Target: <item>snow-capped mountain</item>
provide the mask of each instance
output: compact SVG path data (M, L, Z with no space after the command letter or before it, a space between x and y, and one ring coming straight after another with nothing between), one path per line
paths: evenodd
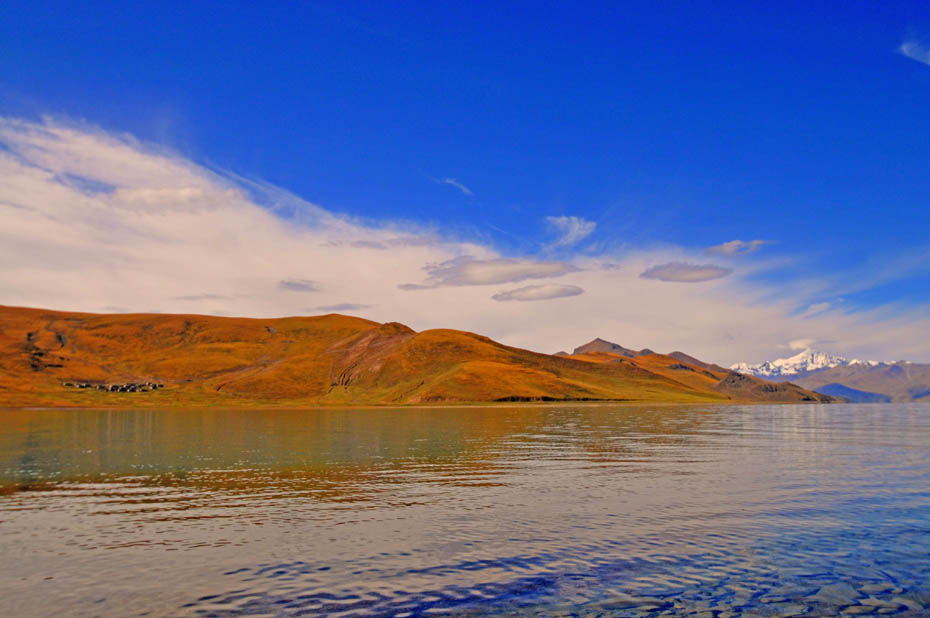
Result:
M753 375L765 378L776 378L790 376L805 375L815 371L841 366L858 365L876 366L882 364L878 361L866 361L841 357L808 348L793 356L755 364L739 363L732 365L730 369L741 373Z

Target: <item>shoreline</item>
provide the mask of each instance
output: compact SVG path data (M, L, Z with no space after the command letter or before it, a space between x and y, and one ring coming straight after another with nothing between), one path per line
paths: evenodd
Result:
M515 402L463 402L436 404L314 404L302 406L147 406L140 407L124 406L16 406L0 405L0 413L7 411L188 411L194 412L207 410L220 411L288 412L305 411L352 410L428 409L433 410L468 408L538 408L571 406L593 408L609 406L613 407L656 406L664 407L693 406L758 406L781 405L823 405L827 406L848 404L853 402L783 401L766 402L762 401L740 401L734 400L701 402L689 401L664 401L630 400L600 401L561 401Z

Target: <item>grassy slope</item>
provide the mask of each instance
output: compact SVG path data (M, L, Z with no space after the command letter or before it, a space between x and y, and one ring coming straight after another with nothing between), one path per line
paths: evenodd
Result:
M316 404L412 404L430 402L482 402L506 399L581 399L689 402L760 399L756 394L735 397L714 387L720 378L661 354L631 359L557 357L511 348L476 334L452 330L433 330L417 333L398 323L380 324L358 318L336 315L271 319L252 319L189 315L139 314L97 315L0 306L0 406L296 406ZM113 393L64 387L66 381L118 383L152 381L164 383L167 389L146 393Z

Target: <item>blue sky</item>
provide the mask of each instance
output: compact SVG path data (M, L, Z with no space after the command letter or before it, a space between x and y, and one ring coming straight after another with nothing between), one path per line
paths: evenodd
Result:
M0 9L0 115L34 121L46 116L78 122L111 135L131 134L148 148L165 147L179 158L286 190L333 214L373 228L408 224L452 242L475 243L503 258L567 261L666 251L671 264L709 265L733 271L757 299L793 297L795 317L823 304L842 313L880 311L886 320L924 313L930 300L930 110L930 4L915 2L861 3L836 7L784 2L757 7L748 3L660 2L587 4L307 3L270 8L259 3L150 3L146 6L6 2ZM768 241L737 262L704 249L737 239ZM863 352L893 353L862 344ZM766 356L767 342L750 353Z

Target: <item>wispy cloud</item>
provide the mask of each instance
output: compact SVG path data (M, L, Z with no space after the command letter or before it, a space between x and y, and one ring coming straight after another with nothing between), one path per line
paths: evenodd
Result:
M809 305L802 313L798 314L800 318L805 319L822 313L830 309L833 305L829 302L819 302Z
M930 66L930 46L927 46L915 41L905 41L898 47L898 51L905 56L914 60Z
M550 227L557 233L557 238L547 246L551 249L574 246L592 234L596 227L596 223L576 216L550 216L545 218Z
M464 195L469 196L473 196L473 192L465 185L454 178L444 178L440 179L436 179L436 183L448 185L456 188L460 190Z
M564 262L544 262L525 259L507 259L503 258L487 260L476 259L471 256L463 256L437 264L430 264L422 268L429 274L424 284L401 284L399 289L412 290L449 286L473 286L520 282L525 280L557 277L580 270L576 267Z
M681 282L692 283L708 281L725 277L732 273L731 269L709 264L693 264L681 262L672 262L653 266L645 270L640 274L640 278L658 280L668 282Z
M712 256L735 257L746 255L755 252L765 245L773 243L772 241L755 239L750 241L734 240L710 247L705 250L705 254Z
M385 250L389 247L383 242L371 240L357 240L349 243L351 247L360 248L365 248Z
M315 292L319 291L319 284L315 281L304 279L287 279L279 281L278 287L283 290L298 292Z
M573 285L547 284L542 285L535 285L523 287L499 293L492 296L492 299L498 301L540 301L581 295L585 291L581 288Z
M351 247L385 250L401 247L423 247L441 244L441 240L437 236L426 234L425 235L403 236L381 240L355 240L348 243ZM338 246L341 242L332 240L329 244L332 246Z
M927 251L891 255L864 270L814 284L767 283L746 276L747 268L707 286L658 285L642 273L670 281L700 281L730 273L679 247L635 249L556 261L504 255L488 244L445 238L442 231L384 222L374 226L336 215L273 185L196 165L175 153L97 129L49 120L37 123L0 117L0 304L94 311L116 307L125 312L216 313L261 317L307 314L309 297L316 312L361 311L371 320L404 322L416 330L451 327L478 332L511 345L544 351L570 349L596 336L663 351L678 349L719 364L767 359L784 342L805 338L836 342L830 351L853 357L930 360L930 308L890 306L872 310L827 310L801 318L799 311L857 290L928 269ZM569 300L545 302L543 311L530 311L522 300L556 298L570 287L584 289ZM405 282L435 290L426 297L397 290ZM570 274L572 285L556 286L556 278Z

